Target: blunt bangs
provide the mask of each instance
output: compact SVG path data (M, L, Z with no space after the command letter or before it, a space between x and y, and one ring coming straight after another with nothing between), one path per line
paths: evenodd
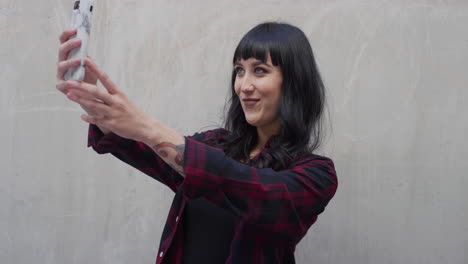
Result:
M250 58L254 58L266 63L267 59L267 55L270 54L272 62L275 66L281 65L282 58L280 51L279 43L283 41L278 34L269 27L261 27L257 26L248 32L241 40L236 49L234 53L233 60L234 65L238 60L242 59L246 60Z

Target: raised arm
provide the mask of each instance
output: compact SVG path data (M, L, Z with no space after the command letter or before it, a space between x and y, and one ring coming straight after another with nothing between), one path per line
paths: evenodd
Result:
M176 167L179 165L170 165L166 160L161 158L160 155L164 155L161 150L159 155L149 146L145 143L121 137L111 132L105 135L95 124L90 124L88 132L88 147L92 147L97 153L102 154L109 153L128 164L158 181L166 185L175 192L184 179L180 173L183 169ZM196 134L191 137L195 140L202 142L204 142L205 138L210 136L218 130L210 130L205 132ZM172 148L168 147L169 153ZM177 155L176 151L172 154ZM172 160L176 164L175 159Z
M111 132L105 135L103 133L96 125L90 124L88 132L88 147L92 147L97 153L102 154L110 153L117 158L142 172L167 186L175 192L183 180L184 179L163 160L148 146L141 142L121 137L116 134Z
M129 99L115 84L106 73L101 70L88 56L85 61L86 68L90 75L95 76L107 90L102 90L97 87L96 82L78 82L69 80L60 83L58 88L67 95L69 99L79 104L89 114L80 116L85 121L90 124L88 146L92 146L98 153L111 153L118 158L168 186L175 191L182 180L183 173L182 166L184 137L153 118L134 105ZM160 136L165 141L158 141ZM155 133L158 137L154 138Z

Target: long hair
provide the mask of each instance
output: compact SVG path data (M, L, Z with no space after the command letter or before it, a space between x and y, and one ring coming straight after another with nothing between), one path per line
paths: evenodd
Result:
M271 142L267 151L257 159L250 160L249 154L258 141L256 128L246 121L239 97L235 92L234 87L236 72L232 71L230 97L226 105L223 125L225 129L231 132L223 137L216 145L225 151L226 155L237 160L246 160L251 165L258 168L271 168L275 170L286 169L298 158L305 153L311 153L321 145L322 116L325 100L325 89L319 72L317 68L312 49L306 36L299 28L285 23L267 22L258 25L251 29L241 40L234 53L233 64L240 58L245 60L253 57L266 63L268 53L274 65L280 67L283 77L280 99L279 116L282 131Z

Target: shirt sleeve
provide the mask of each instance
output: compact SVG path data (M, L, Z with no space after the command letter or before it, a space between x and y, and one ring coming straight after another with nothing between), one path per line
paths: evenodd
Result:
M167 186L176 193L178 186L183 182L183 177L173 169L148 146L144 143L121 137L114 133L111 133L104 135L100 129L96 125L90 124L88 134L88 147L92 147L97 153L102 154L110 153L117 158L142 172Z
M183 180L183 177L156 154L154 150L144 143L121 137L118 135L112 132L105 135L102 132L96 125L90 123L88 133L88 147L92 147L97 153L102 154L110 153L117 158L167 186L172 190L176 192ZM214 129L200 133L196 133L192 136L193 140L204 142L208 138L212 137L217 131L221 131L221 129Z
M206 198L256 226L287 235L296 240L300 240L307 230L317 220L317 215L324 211L325 207L334 195L338 186L334 165L331 159L317 155L313 155L295 163L292 167L286 170L276 171L270 168L259 169L239 162L225 155L222 150L196 141L187 136L184 157L184 167L185 177L182 189L185 199L195 199L204 195Z

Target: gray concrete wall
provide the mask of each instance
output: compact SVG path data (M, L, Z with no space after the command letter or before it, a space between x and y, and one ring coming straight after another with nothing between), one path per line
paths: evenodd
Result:
M334 159L340 182L337 195L297 248L297 263L332 264L413 264L468 263L468 162L467 136L468 132L468 0L371 1L367 0L276 1L229 1L97 0L89 54L141 108L185 135L220 124L220 116L228 88L231 55L242 35L255 24L268 20L280 20L300 26L309 37L328 89L329 136L320 152ZM173 195L168 189L110 155L99 155L86 147L87 124L80 120L81 108L68 100L54 88L59 34L70 24L72 0L0 0L0 136L2 143L0 150L0 263L154 263L162 229Z

